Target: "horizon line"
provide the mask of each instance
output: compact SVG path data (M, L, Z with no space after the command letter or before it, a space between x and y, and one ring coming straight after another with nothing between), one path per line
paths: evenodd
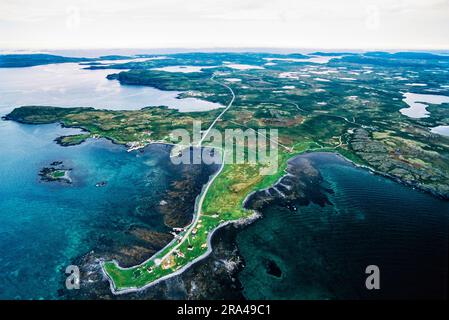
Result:
M110 46L112 47L78 47L44 48L16 47L18 48L6 48L0 47L0 54L5 54L2 52L14 52L29 51L29 54L37 53L42 53L58 51L85 51L108 50L114 51L147 50L156 51L160 50L167 51L175 51L184 50L201 52L202 51L217 51L230 50L244 52L246 51L265 50L306 51L311 52L323 51L324 52L354 52L354 51L362 53L376 51L395 52L406 51L404 52L421 51L449 51L449 47L417 47L413 48L409 47L367 47L363 48L359 47L341 47L337 48L325 47L298 47L264 46L200 46L196 47L182 46L170 46L164 47L160 46L156 47L116 47Z

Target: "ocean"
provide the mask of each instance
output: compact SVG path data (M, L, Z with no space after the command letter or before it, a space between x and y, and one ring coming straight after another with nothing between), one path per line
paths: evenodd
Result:
M290 163L299 176L305 176L304 163L310 163L321 175L317 183L295 185L304 196L294 199L277 198L261 208L262 218L240 232L237 237L237 244L246 265L239 275L245 297L251 299L366 299L447 298L449 228L449 202L441 200L355 166L333 153L311 153L294 158ZM378 266L380 273L380 290L366 290L365 281L368 276L364 271L369 264Z

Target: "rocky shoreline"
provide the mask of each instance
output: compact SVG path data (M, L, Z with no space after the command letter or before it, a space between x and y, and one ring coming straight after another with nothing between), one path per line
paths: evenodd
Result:
M416 150L402 150L398 148L393 152L390 151L380 142L369 137L369 132L364 129L358 129L354 131L354 136L350 143L351 147L355 153L370 166L363 166L346 159L357 166L365 168L375 173L383 176L410 187L418 189L445 200L449 200L449 187L441 182L449 179L448 173L437 169L432 175L428 170L415 164L408 163L401 158L403 153L412 153Z
M212 240L213 250L209 256L193 265L181 274L168 279L143 290L137 292L115 295L110 291L109 283L100 268L101 259L112 259L112 255L100 257L98 253L92 252L75 260L74 264L79 265L81 272L81 290L71 291L62 290L60 294L61 298L70 299L112 299L123 300L146 299L187 299L191 300L212 299L242 299L241 286L235 276L243 267L244 263L239 254L234 239L238 230L235 226L229 225L217 230Z
M70 299L137 299L158 297L162 298L172 298L173 287L169 291L164 287L171 286L185 278L185 287L192 286L192 290L203 285L203 280L188 280L198 278L191 269L195 270L204 264L202 260L180 275L137 293L115 296L111 291L107 280L101 271L100 265L101 261L115 259L123 266L132 266L140 263L153 255L171 241L173 237L170 233L154 232L144 227L131 226L123 232L130 238L135 239L130 243L117 243L112 239L99 239L99 245L94 250L74 259L73 264L78 265L81 271L81 290L72 291L62 290L59 294L61 298ZM183 165L176 168L180 177L173 182L156 208L164 218L165 224L171 228L184 226L190 223L196 198L204 184L214 169L210 167L204 172L204 166L193 166ZM226 256L228 250L223 249L220 253L216 252L212 255L224 268L217 266L212 268L224 279L230 275L227 271L232 266L236 265L234 255ZM207 283L212 271L208 270L204 272L204 287ZM194 293L185 294L185 298L191 297ZM224 241L225 245L230 241ZM194 290L197 294L201 294Z
M66 297L70 299L199 299L244 299L241 285L237 277L239 272L244 268L245 263L243 258L239 253L236 241L236 236L241 230L261 216L259 214L243 221L230 223L216 229L210 240L210 244L212 249L209 255L191 265L188 269L181 273L137 292L115 295L111 292L107 278L101 271L100 263L106 260L117 259L117 254L93 252L77 259L74 263L81 266L82 275L81 290ZM273 186L265 190L256 191L247 197L244 207L258 212L265 205L271 201L284 201L288 207L293 199L300 199L304 205L313 202L320 205L331 204L325 195L332 190L322 189L317 193L313 191L321 181L321 176L308 161L298 164L289 165L286 174ZM158 248L152 247L150 251L139 254L139 249L128 248L125 252L129 253L127 259L118 258L122 266L128 266L141 262L144 255L150 256ZM283 273L273 261L266 260L267 272L278 274ZM148 244L155 243L149 230L137 230L144 238L151 239ZM289 162L297 159L293 157ZM186 195L192 194L186 191ZM171 240L166 238L167 243Z

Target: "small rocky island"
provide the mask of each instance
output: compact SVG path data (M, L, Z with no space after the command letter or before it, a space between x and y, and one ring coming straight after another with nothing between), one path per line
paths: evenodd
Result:
M72 184L72 179L70 176L70 171L73 170L69 168L65 168L63 162L61 161L54 161L47 167L42 168L40 172L39 173L40 178L41 176L41 181L50 182L59 182L68 184Z

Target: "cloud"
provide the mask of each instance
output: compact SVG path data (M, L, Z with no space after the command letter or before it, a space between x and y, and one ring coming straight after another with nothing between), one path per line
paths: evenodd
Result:
M144 0L0 0L0 20L1 46L9 48L50 48L79 47L172 46L244 46L335 47L339 48L368 47L449 47L447 36L449 29L449 0L402 0L397 1L383 0L347 0L343 2L331 0L313 0L308 1L282 0Z

